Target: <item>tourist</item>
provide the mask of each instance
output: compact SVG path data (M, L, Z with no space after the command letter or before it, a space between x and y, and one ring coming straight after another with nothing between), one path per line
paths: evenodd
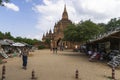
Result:
M57 54L57 48L56 46L55 51Z
M61 51L63 51L64 47L65 46L61 45Z
M22 55L23 67L23 69L27 69L27 61L29 52L27 48L22 48L22 53L21 51L20 57Z
M68 47L66 44L65 48L67 49Z
M92 54L92 50L89 50L88 53L89 56L93 55Z
M53 46L53 54L55 52L55 48Z
M97 58L96 57L98 53L96 48L93 53L89 59L89 61L93 61Z

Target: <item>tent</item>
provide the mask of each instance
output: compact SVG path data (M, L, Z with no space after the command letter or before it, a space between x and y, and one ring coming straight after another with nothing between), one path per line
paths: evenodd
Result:
M0 40L0 45L11 45L9 43L3 40Z
M25 46L25 44L17 42L13 44L12 45L12 46L21 47Z

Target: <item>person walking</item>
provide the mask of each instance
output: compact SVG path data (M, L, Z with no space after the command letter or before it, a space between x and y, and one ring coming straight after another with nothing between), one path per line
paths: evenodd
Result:
M54 46L52 49L54 55L55 50Z
M22 56L23 65L22 63L23 69L27 69L27 64L28 56L29 52L27 48L23 48L20 55L22 55Z
M55 51L57 55L57 50L58 50L56 46Z

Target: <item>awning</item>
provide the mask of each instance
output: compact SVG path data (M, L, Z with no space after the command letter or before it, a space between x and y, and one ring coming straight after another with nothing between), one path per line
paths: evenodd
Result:
M0 40L0 45L11 45L9 43L3 40Z
M16 46L21 47L25 46L25 44L17 42L17 43L12 44L12 46Z

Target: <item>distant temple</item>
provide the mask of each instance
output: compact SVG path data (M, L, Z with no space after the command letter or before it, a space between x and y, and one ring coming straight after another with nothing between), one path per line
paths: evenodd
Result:
M62 19L56 23L55 23L53 31L53 34L51 30L48 30L50 31L46 33L46 35L43 34L42 42L43 41L47 40L45 39L50 39L51 41L51 42L50 46L53 47L57 47L64 46L62 47L72 48L73 46L73 44L67 41L63 41L64 35L64 31L67 27L68 25L72 24L71 20L69 20L67 11L66 6L65 4L64 9L62 16Z

